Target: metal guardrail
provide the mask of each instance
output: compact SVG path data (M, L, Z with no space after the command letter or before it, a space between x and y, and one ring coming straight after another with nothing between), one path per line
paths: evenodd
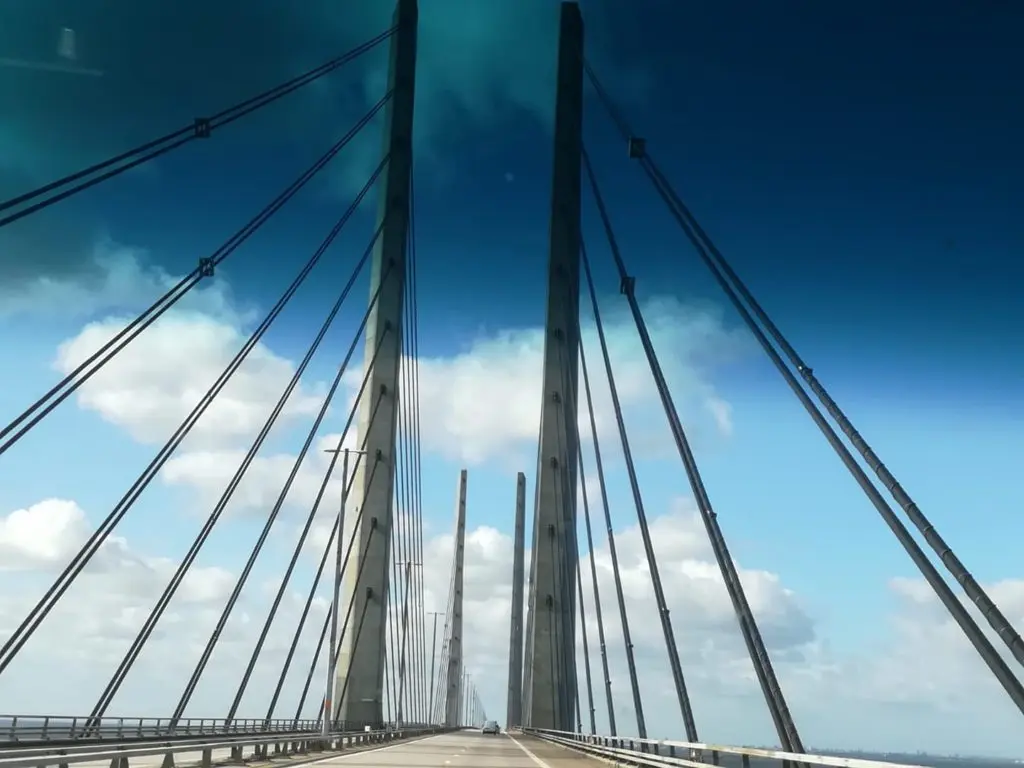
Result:
M246 747L253 747L253 757L266 758L272 746L274 755L295 754L345 749L350 747L382 743L440 733L450 729L439 727L420 727L415 728L391 728L369 731L334 732L325 737L318 733L307 732L303 733L252 734L216 739L176 739L141 743L131 742L117 745L111 744L81 743L71 746L25 746L0 752L0 768L44 768L48 766L67 768L72 764L97 761L108 762L112 768L128 768L130 759L161 756L163 768L173 768L175 754L200 753L200 768L212 768L214 751L230 749L232 759L242 763Z
M121 717L107 717L96 720L87 716L19 715L0 715L0 747L30 742L61 743L87 740L93 742L121 742L157 738L184 738L200 736L319 732L321 726L318 720L245 718L228 720L221 718L183 718L175 722L171 718Z
M203 736L194 735L190 736L182 735L161 738L155 737L117 741L108 740L98 741L83 739L75 741L24 742L0 745L0 760L10 757L29 756L36 755L45 757L51 755L74 754L80 751L91 751L116 748L143 748L149 746L164 746L170 743L182 747L200 748L205 744L215 741L227 745L245 745L250 743L252 738L269 734L238 734ZM304 731L273 734L282 738L300 741L322 736L319 730L316 732Z
M827 766L834 768L930 768L932 767L858 758L811 754L792 753L779 750L666 740L644 739L638 737L602 736L524 727L522 732L568 748L620 763L666 768L685 766L689 768L704 768L708 765L721 766L723 756L737 756L743 768L751 768L751 759L776 761L784 765Z

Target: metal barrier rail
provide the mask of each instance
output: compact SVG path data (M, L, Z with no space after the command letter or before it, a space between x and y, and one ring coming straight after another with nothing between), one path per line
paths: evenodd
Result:
M100 717L98 726L88 716L20 715L0 715L0 744L14 744L28 741L65 742L86 739L93 741L125 741L133 739L211 735L299 732L318 732L321 727L318 720L244 718L229 720L221 718L183 718L174 723L170 718L124 717Z
M162 746L172 743L183 748L189 746L199 747L214 740L226 744L249 744L253 736L266 736L265 732L252 734L200 735L187 735L183 734L167 737L134 738L121 741L107 740L97 741L89 739L83 739L75 741L20 742L16 744L0 744L0 760L8 757L29 756L33 755L45 757L51 755L74 754L80 751L95 751L99 749L122 748L143 748L147 746ZM274 735L297 740L305 740L321 736L319 728L316 732L306 731L282 732ZM339 729L339 733L348 733Z
M253 757L266 758L271 745L275 755L345 749L347 747L381 743L430 735L450 730L442 727L424 727L367 731L335 732L325 737L317 733L260 734L244 735L228 739L171 740L141 744L131 743L116 746L91 743L74 746L24 747L0 754L0 768L43 768L47 766L66 768L72 764L96 761L109 762L112 768L128 768L130 759L157 756L163 756L162 768L174 768L174 755L184 753L201 753L200 768L212 768L214 750L231 749L231 759L242 763L245 747L253 747Z
M524 727L521 732L579 751L599 757L642 766L704 768L709 764L719 766L723 755L740 757L743 768L750 768L750 758L777 760L784 765L829 766L833 768L932 768L928 766L825 755L792 753L780 750L730 746L667 740L643 739L638 737L602 736Z

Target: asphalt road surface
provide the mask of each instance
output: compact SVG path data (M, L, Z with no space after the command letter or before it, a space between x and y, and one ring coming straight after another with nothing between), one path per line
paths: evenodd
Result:
M320 768L594 768L600 766L607 768L606 764L556 745L526 736L486 735L476 731L461 731L400 743L377 749L343 754L318 760L312 764Z

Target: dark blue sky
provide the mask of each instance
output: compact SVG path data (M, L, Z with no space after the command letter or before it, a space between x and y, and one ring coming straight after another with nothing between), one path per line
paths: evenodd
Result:
M1024 26L1024 9L1010 2L748 2L620 4L585 2L588 54L685 200L776 319L815 362L880 373L886 388L928 385L938 397L947 386L1018 391L1023 375L1015 341L1024 326L1021 193L1024 65L1017 49ZM428 343L457 345L480 328L536 324L542 308L551 153L549 129L557 4L538 0L511 12L507 4L423 3L419 107L420 165L417 183L422 309L437 334ZM369 36L384 24L387 9L367 5L347 16L323 1L294 5L264 1L241 5L184 3L7 5L0 13L4 55L45 59L60 24L76 27L85 63L105 70L104 78L76 78L9 68L0 70L0 86L13 108L5 112L0 190L13 192L248 95ZM357 65L200 146L190 148L22 227L1 242L3 263L16 274L83 268L96 232L150 251L149 259L178 272L226 236L326 147L374 97L382 57ZM585 135L640 291L720 301L721 296L591 97L586 104ZM368 136L352 160L225 268L240 294L262 301L330 226L330 216L376 159L377 138ZM608 259L598 248L594 256L609 291L616 286ZM602 236L588 205L587 239L596 247ZM896 361L902 373L884 373Z

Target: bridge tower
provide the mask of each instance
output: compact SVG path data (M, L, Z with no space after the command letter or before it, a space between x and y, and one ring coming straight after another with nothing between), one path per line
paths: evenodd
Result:
M530 612L525 663L523 725L569 731L576 728L575 587L577 560L575 509L578 452L576 425L580 248L581 137L583 90L583 21L576 2L561 3L554 146L554 160L549 242L549 257L542 400L531 565Z
M455 537L453 552L453 569L450 622L448 667L446 673L445 725L452 727L459 725L462 714L463 649L462 645L463 625L463 596L467 477L467 470L463 469L460 473L456 503L456 514Z
M397 454L395 447L399 365L402 347L402 318L406 271L406 250L409 220L413 114L418 13L417 0L398 0L394 18L395 30L391 42L388 89L393 93L386 107L384 151L390 158L381 183L377 217L382 229L372 256L370 295L380 294L366 324L365 359L372 367L359 407L359 434L364 437L368 459L358 464L352 495L353 508L362 508L354 552L344 575L345 593L354 599L352 615L359 618L357 632L350 629L340 640L335 690L342 693L338 717L350 727L383 725L383 689L391 533L393 521L393 491Z
M515 511L511 614L506 728L514 728L522 725L523 662L523 609L525 528L525 509L526 477L521 471L517 476L516 502Z

